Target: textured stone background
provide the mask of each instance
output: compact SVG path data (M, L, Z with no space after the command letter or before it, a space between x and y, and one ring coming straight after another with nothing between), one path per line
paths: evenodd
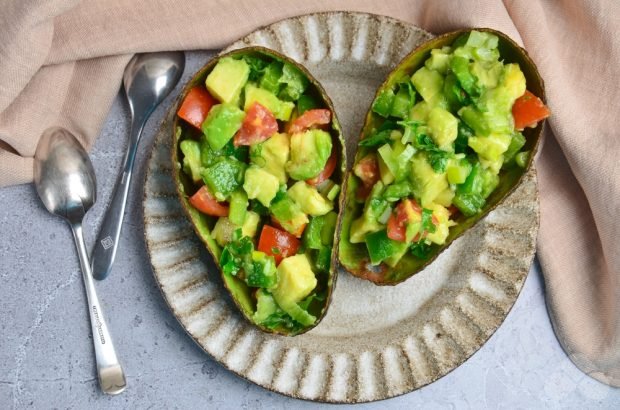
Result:
M139 154L123 233L115 267L110 277L97 286L128 381L129 388L118 397L106 397L98 391L93 359L92 341L78 263L69 228L60 218L50 216L38 201L33 187L29 185L0 189L0 408L90 408L94 409L199 408L315 408L316 404L292 399L267 391L229 373L202 351L184 332L167 308L153 278L143 239L141 198L147 152L159 122L172 101L168 99L157 110L147 125ZM536 264L530 273L521 295L504 323L483 348L464 364L440 380L415 392L385 401L355 406L360 409L441 408L599 408L616 408L620 402L620 390L603 385L581 373L568 359L555 338L545 309L542 277ZM129 124L126 105L119 94L91 156L97 174L99 200L85 220L86 241L91 245L120 168ZM185 79L207 60L209 53L189 53Z

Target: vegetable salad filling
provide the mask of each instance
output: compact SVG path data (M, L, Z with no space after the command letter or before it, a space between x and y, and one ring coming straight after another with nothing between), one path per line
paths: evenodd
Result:
M422 67L396 81L392 87L384 89L376 96L371 109L377 126L365 131L353 171L358 183L357 201L364 203L362 214L350 224L349 243L365 243L371 265L384 263L393 268L408 251L419 259L427 258L432 245L443 245L460 215L468 217L481 213L487 199L499 185L501 172L512 167L526 167L530 153L523 148L527 141L521 131L526 127L535 127L539 121L549 116L549 111L538 97L527 91L525 77L518 64L505 64L500 58L497 36L486 32L473 31L460 37L450 46L433 49Z
M189 90L177 113L183 121L177 130L180 134L180 156L184 176L191 181L192 192L187 192L191 206L208 217L212 237L220 248L219 261L223 274L243 288L247 300L241 304L250 307L252 321L264 328L294 334L317 323L317 313L325 303L331 281L329 274L334 236L337 220L338 197L342 172L339 168L337 126L333 124L332 112L304 73L290 63L266 54L253 52L221 58L206 77L206 81Z

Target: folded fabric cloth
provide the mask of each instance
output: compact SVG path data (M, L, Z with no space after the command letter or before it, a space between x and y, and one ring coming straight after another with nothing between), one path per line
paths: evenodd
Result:
M163 50L218 49L259 27L287 17L319 11L338 10L362 11L386 15L410 22L436 34L465 27L490 27L504 32L526 47L546 82L548 104L553 112L545 134L546 141L537 162L541 205L541 224L537 247L546 283L548 308L558 338L569 356L584 372L609 385L620 386L620 256L615 237L620 231L620 138L620 117L616 107L620 97L620 4L616 1L474 1L401 0L386 2L371 0L260 1L154 0L4 0L0 17L0 186L32 182L32 158L41 132L50 125L62 125L77 134L87 148L93 144L120 85L124 67L132 53Z

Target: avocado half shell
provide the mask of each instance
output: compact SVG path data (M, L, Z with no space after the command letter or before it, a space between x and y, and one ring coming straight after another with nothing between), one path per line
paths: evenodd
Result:
M333 149L337 150L338 165L331 179L343 187L335 203L338 208L338 218L334 235L334 241L331 257L331 266L327 275L317 275L317 287L324 297L321 303L313 302L308 311L318 319L314 324L296 332L283 327L271 329L256 323L251 319L257 305L251 290L245 282L233 276L224 274L219 263L219 259L223 248L217 243L211 233L218 218L200 213L189 203L189 199L200 187L193 183L189 177L182 172L180 143L184 138L199 137L198 133L176 115L173 123L172 134L173 147L172 151L173 175L178 195L184 210L200 240L204 243L220 273L224 285L236 305L247 320L265 332L291 336L307 332L318 324L327 312L337 277L337 242L341 213L344 202L346 163L345 145L340 125L331 100L322 86L305 67L278 52L262 47L247 47L219 55L211 60L196 73L185 85L173 108L176 113L190 89L198 85L204 85L206 78L221 58L251 55L290 64L300 70L309 80L307 91L333 113L329 131L332 137ZM261 220L259 232L265 220Z
M462 235L502 202L519 184L532 165L538 146L544 123L542 120L535 128L527 128L522 132L526 139L526 143L523 149L532 151L526 168L514 167L500 172L500 184L488 198L484 207L479 214L469 217L460 214L455 220L458 224L452 227L444 245L433 245L427 259L418 259L410 253L406 254L394 268L382 263L377 266L371 266L365 243L353 244L348 240L351 224L361 213L364 205L356 202L355 194L360 185L359 179L350 171L347 176L346 201L342 216L339 249L339 260L342 266L354 276L371 281L378 285L395 285L409 278L422 270L431 263L456 239ZM499 38L498 46L501 59L506 63L518 63L525 76L527 89L546 102L543 81L534 63L525 51L508 36L498 31L486 28L473 28L451 32L434 38L416 48L401 61L378 89L375 98L384 90L392 86L405 75L410 76L418 69L423 66L432 49L450 45L459 37L474 30L492 33ZM367 135L367 131L376 127L384 120L369 108L359 139ZM360 147L355 158L355 163L373 149Z

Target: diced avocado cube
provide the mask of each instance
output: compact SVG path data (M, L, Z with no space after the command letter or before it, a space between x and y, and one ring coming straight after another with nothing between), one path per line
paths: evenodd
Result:
M434 107L429 113L427 124L430 130L431 137L439 148L445 151L449 151L450 152L454 150L452 143L456 140L458 133L458 120L450 112L439 107Z
M418 152L413 157L411 163L411 181L414 187L414 191L416 198L420 198L421 205L425 207L433 202L438 195L448 187L448 182L445 173L436 173L428 161L426 154L422 152Z
M526 89L526 81L525 77L518 64L506 64L504 67L503 75L502 75L500 87L505 89L512 101L512 102L523 95Z
M470 137L467 144L482 158L492 161L499 159L502 155L509 148L512 138L510 134L491 134L487 137Z
M223 201L227 199L231 193L241 187L243 180L246 164L243 163L233 158L222 158L212 166L203 169L202 176L205 183L218 201Z
M360 217L352 222L350 232L350 243L360 243L364 241L367 234L378 231L384 228L384 224L381 224L378 220L385 210L389 208L389 203L382 197L384 185L379 181L373 187L369 196L366 201L363 213Z
M254 164L277 177L280 184L285 184L288 178L286 174L285 165L289 158L290 151L289 142L289 135L276 133L264 142L251 146L250 153L250 161Z
M288 190L288 194L300 207L304 213L314 216L324 215L333 209L333 203L325 198L317 191L315 187L309 185L303 181L298 181Z
M218 100L223 103L230 103L235 101L239 96L241 91L247 82L250 69L247 63L243 60L237 60L230 57L221 58L206 79L206 86L209 92Z
M394 241L387 236L387 231L383 229L373 233L367 234L365 239L370 259L371 265L377 265L386 259L394 255L394 254L402 252L402 247L407 248L407 244L403 242Z
M431 52L431 57L426 60L425 65L429 70L433 70L438 72L443 75L445 75L447 71L449 66L450 56L449 52L445 52L441 49L432 49Z
M211 233L211 234L218 244L223 247L232 242L234 232L238 227L233 223L226 217L219 217Z
M291 178L298 180L305 180L316 177L324 168L331 153L332 149L332 143L330 134L322 130L314 129L291 135L290 145L291 149L290 154L291 158L286 165L286 169Z
M279 224L288 232L298 237L300 237L304 227L309 221L307 216L293 199L286 195L281 199L273 203L270 207L270 211Z
M250 83L245 86L245 99L244 108L247 112L252 103L257 102L265 107L274 115L276 119L286 121L290 119L292 112L295 107L295 104L291 102L281 100L274 94L265 89L259 88L253 84Z
M253 320L257 323L261 323L265 321L269 316L276 312L277 308L278 308L273 296L263 289L259 289L256 293L257 301L257 306L256 311L253 316Z
M426 122L429 113L432 107L425 101L420 101L413 106L410 113L410 119L417 121L421 121Z
M253 238L256 234L260 220L260 215L255 212L251 211L247 211L245 215L245 219L241 229L242 229L242 235L247 237Z
M180 142L180 149L183 154L183 172L191 178L195 183L201 181L201 170L202 166L201 159L200 145L198 141L188 139Z
M261 168L254 166L250 166L245 173L245 179L243 187L250 199L258 199L259 202L265 206L268 207L278 191L279 187L279 183L278 178Z
M229 219L235 224L239 226L243 225L245 221L247 211L248 203L249 205L248 197L245 191L241 190L238 190L230 194L230 202Z
M212 107L202 125L202 129L211 148L215 151L222 149L240 128L245 117L245 113L236 106L231 104L218 104Z
M441 93L444 81L443 77L438 71L430 70L426 67L422 67L414 73L411 79L412 82L417 91L427 103L434 105L434 102L437 101L436 96Z
M471 64L471 72L476 78L478 87L483 88L493 88L497 86L503 71L503 64L498 61L488 62L476 61Z
M437 222L435 225L435 231L427 234L426 239L429 241L439 245L443 245L444 244L449 233L449 228L455 224L454 222L449 220L450 214L446 207L438 204L433 204L428 208L432 210L434 218Z
M303 299L310 294L317 284L317 280L309 262L308 257L304 254L297 254L283 259L280 263L277 269L279 279L276 287L272 292L275 300L283 309L292 303L298 303Z
M449 184L460 184L464 183L472 168L471 164L465 159L455 159L450 161L447 167L446 172Z

